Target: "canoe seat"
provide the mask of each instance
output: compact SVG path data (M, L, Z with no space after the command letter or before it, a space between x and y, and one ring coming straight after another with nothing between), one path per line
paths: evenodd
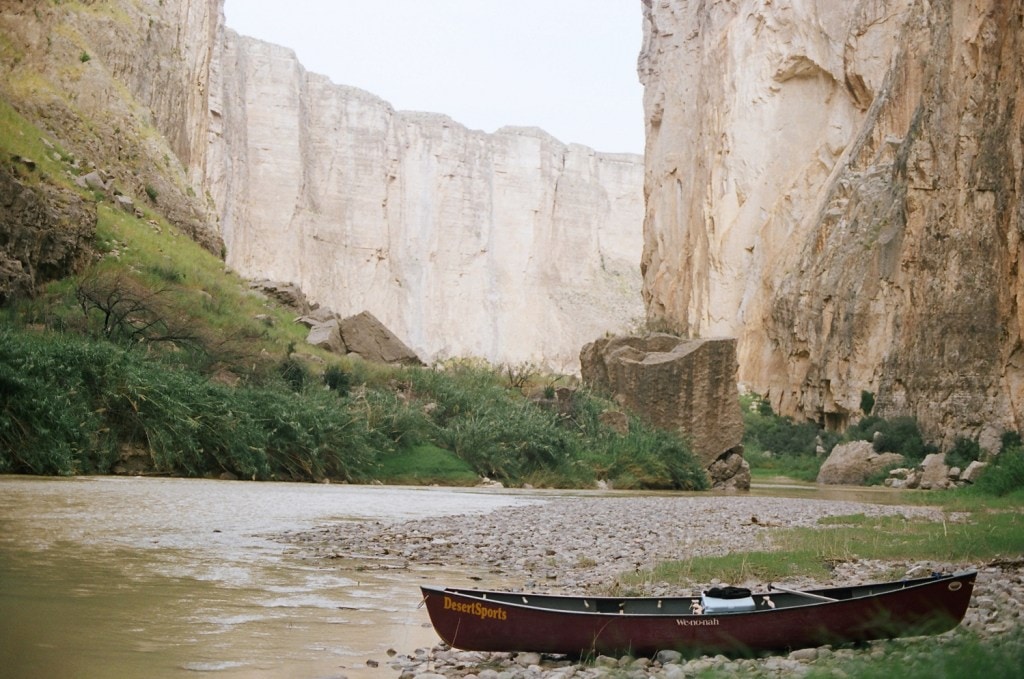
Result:
M704 614L713 614L754 611L757 607L752 596L726 599L708 596L707 594L702 594L701 600Z

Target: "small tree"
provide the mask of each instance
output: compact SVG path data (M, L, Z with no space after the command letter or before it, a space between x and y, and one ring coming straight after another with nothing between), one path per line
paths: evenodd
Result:
M84 278L76 288L76 298L86 318L98 324L100 334L109 340L130 348L141 344L164 343L202 347L202 341L192 329L188 321L175 315L170 304L164 303L164 298L170 291L166 288L151 290L122 274L105 274L99 273Z

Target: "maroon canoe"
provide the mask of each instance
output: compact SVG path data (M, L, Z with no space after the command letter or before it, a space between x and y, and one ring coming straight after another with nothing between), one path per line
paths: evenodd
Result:
M578 597L421 586L430 620L441 639L454 648L479 651L527 651L584 656L596 654L650 656L663 649L688 653L748 655L762 652L944 632L958 626L967 609L976 577L975 571L883 583L800 591L770 586L768 591L728 600L708 598L704 596L649 598Z

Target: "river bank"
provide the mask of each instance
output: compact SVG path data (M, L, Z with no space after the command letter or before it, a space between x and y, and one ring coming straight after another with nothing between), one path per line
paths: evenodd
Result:
M631 497L554 496L534 505L504 508L480 515L435 518L397 523L355 522L277 536L294 547L299 557L325 563L338 558L360 558L368 569L400 569L426 565L449 566L453 572L484 573L469 582L457 580L438 584L562 592L604 593L623 590L622 574L642 572L660 561L771 549L775 529L794 527L818 527L821 517L862 515L951 520L941 510L929 507L884 505L855 502L749 496L663 496ZM752 660L704 657L686 660L669 653L654 659L600 658L585 664L533 654L485 654L454 651L439 645L432 648L394 649L393 657L376 660L403 676L475 676L506 679L521 677L596 677L614 674L635 677L679 677L710 669L761 676L801 673L867 658L905 661L915 645L901 640L874 643L860 649L823 647ZM830 579L823 581L792 579L784 584L805 587L891 579L894 570L914 571L979 569L979 576L972 604L960 629L935 638L945 643L958 643L969 632L989 640L1020 632L1024 585L1024 568L1019 564L851 561L837 563ZM678 587L651 580L637 582L631 577L631 594L679 594ZM691 593L723 582L693 582ZM764 582L723 583L760 588Z

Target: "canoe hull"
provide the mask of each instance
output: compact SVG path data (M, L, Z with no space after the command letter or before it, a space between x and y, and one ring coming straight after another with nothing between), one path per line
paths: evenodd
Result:
M692 598L665 600L664 608L677 612L656 613L596 612L617 602L621 612L653 600L627 599L588 599L585 610L560 610L571 599L485 591L423 587L424 600L432 623L439 636L453 648L480 651L527 651L585 656L599 654L644 656L671 649L686 653L745 655L823 645L940 633L956 627L964 616L970 600L976 573L969 573L878 585L878 594L870 586L836 589L848 598L828 602L816 601L740 613L692 614L680 608ZM762 592L756 598L781 596ZM826 596L834 590L816 590Z

